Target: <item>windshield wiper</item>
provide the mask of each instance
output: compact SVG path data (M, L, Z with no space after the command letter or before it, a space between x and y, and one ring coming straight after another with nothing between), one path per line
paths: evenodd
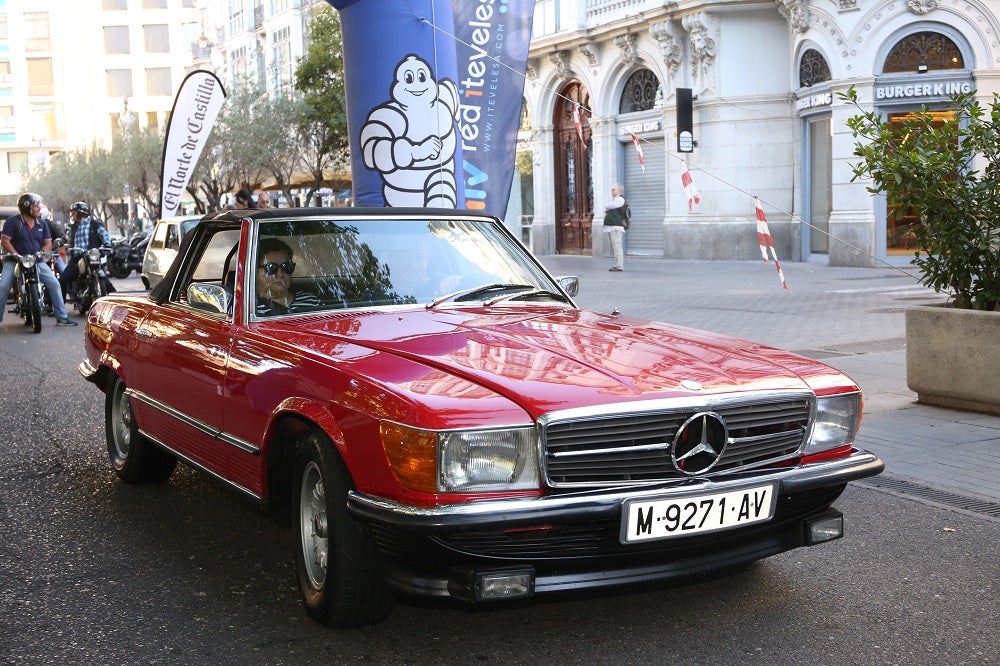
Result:
M571 302L565 295L545 289L538 288L534 288L529 291L502 295L484 302L485 305L490 306L500 302L512 300L528 300L534 297L541 296L567 303Z
M427 304L425 307L431 309L445 302L453 300L460 301L472 300L476 297L496 291L504 291L513 290L522 291L535 289L534 285L506 283L492 283L454 292L440 297Z

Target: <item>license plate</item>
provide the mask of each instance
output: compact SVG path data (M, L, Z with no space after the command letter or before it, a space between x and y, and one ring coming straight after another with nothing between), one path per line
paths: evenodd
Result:
M621 543L674 538L713 531L730 529L769 520L773 517L776 498L773 484L719 493L695 495L665 499L636 499L626 500L623 505L621 536Z

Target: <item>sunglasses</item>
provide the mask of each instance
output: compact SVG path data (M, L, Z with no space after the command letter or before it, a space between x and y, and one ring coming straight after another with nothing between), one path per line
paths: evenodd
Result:
M281 263L267 262L259 265L259 268L263 269L265 275L271 276L276 275L279 269L287 275L293 274L295 267L295 263L291 261L286 261Z

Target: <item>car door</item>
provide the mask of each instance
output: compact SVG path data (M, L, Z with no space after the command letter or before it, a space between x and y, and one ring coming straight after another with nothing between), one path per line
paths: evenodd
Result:
M136 336L143 341L137 359L141 367L132 380L132 386L143 398L138 417L142 429L172 450L208 470L228 479L232 453L223 432L226 366L234 335L232 313L219 313L193 307L187 300L187 287L194 283L222 283L225 258L240 239L240 228L209 227L199 229L188 254L191 259L178 273L178 284L171 292L168 302L158 308L137 327Z

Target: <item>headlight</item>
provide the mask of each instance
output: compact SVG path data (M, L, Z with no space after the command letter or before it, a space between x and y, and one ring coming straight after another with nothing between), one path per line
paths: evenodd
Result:
M861 397L859 393L852 393L837 396L821 397L817 399L816 418L808 441L802 453L808 455L852 444L856 435L861 415Z
M32 254L24 254L20 256L20 262L22 266L26 269L30 269L34 267L36 263L36 257Z
M87 255L90 262L99 262L101 258L101 252L99 248L92 248L87 251Z
M398 482L411 489L424 492L496 492L535 489L539 488L538 456L535 429L531 427L462 431L426 431L384 421L381 426L381 439L390 467Z
M534 432L533 428L483 431L463 431L442 433L439 437L439 489L444 492L452 492L533 489L538 487L538 468Z

